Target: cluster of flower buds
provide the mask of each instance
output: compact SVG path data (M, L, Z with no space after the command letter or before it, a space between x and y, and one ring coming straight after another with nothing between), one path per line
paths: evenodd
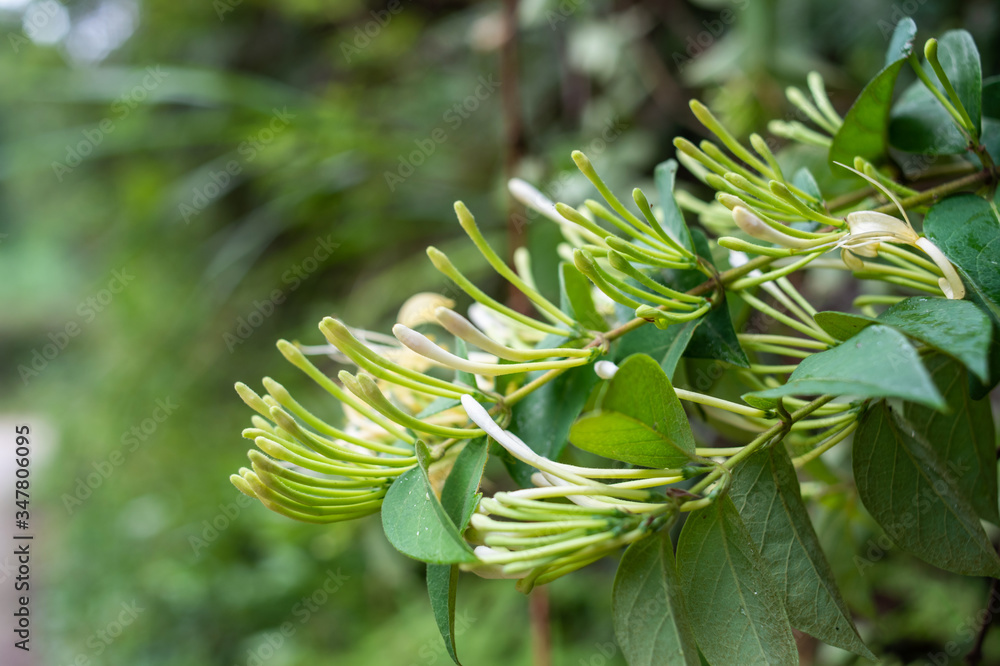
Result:
M469 418L512 456L538 470L532 477L534 487L496 494L491 498L481 499L465 538L475 546L476 563L463 565L464 569L485 577L520 578L519 588L525 591L589 564L651 533L677 517L677 501L651 489L682 480L686 475L684 470L627 468L588 468L556 462L535 452L514 434L501 428L474 398L467 396L461 400ZM601 482L595 479L616 479L614 483Z
M560 249L564 258L593 283L599 293L610 300L635 310L636 316L651 320L661 327L674 323L696 319L707 313L712 305L703 297L690 295L671 288L651 277L664 269L702 269L695 254L667 230L641 189L633 189L633 200L642 217L635 215L613 194L585 155L577 150L572 156L578 168L600 193L608 206L590 199L577 209L563 203L554 203L526 182L516 179L508 184L512 195L526 206L557 222L563 230L568 243Z
M454 443L483 436L484 432L470 423L459 399L468 398L492 404L500 415L509 414L504 398L513 403L518 381L506 382L508 397L495 394L493 378L500 375L524 375L532 371L565 369L593 363L606 350L597 337L539 293L531 276L528 259L522 254L518 273L508 267L487 243L470 212L460 202L455 205L461 225L490 265L533 303L544 320L532 318L503 305L481 292L440 252L431 247L428 252L434 265L476 301L467 318L450 308L454 303L438 295L419 294L404 305L391 337L352 329L333 317L324 318L318 327L329 344L304 348L284 340L277 343L282 355L340 402L346 424L337 428L309 412L272 379L263 380L268 394L262 397L241 383L236 391L258 414L244 434L259 447L249 453L252 465L230 478L240 490L285 516L315 522L345 520L378 511L387 489L393 480L416 464L415 446L419 438L438 458ZM353 368L341 370L334 381L309 360L307 354L323 355ZM416 331L416 327L436 327L455 343L450 349L434 340L434 335ZM539 346L545 338L561 341L562 346Z

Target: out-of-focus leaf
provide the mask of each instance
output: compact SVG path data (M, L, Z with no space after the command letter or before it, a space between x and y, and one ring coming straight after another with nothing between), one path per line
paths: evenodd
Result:
M575 266L567 262L562 262L559 268L561 303L562 310L589 329L599 331L605 331L609 329L607 323L597 310L593 298L591 283Z
M877 161L883 157L887 147L890 110L895 83L916 32L916 27L912 19L906 18L898 23L891 40L885 66L865 87L844 118L844 122L833 139L829 155L830 161L852 165L855 155L871 161Z
M667 233L689 250L694 250L691 234L684 220L683 215L674 198L674 189L678 164L673 158L661 163L655 168L654 177L662 214L661 224Z

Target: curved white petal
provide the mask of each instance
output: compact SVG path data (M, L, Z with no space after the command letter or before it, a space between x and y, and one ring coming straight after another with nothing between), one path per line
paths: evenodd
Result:
M943 293L950 299L960 300L965 297L966 291L963 282L951 262L932 241L926 238L919 238L916 243L935 263L942 271L945 276L938 281Z

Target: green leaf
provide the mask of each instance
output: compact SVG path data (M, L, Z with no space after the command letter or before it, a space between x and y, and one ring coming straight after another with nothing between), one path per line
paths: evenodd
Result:
M900 97L892 110L889 128L889 141L893 147L906 152L928 155L950 155L964 153L968 147L968 141L955 124L951 116L922 82L918 80L907 88ZM933 77L933 71L927 66L928 74Z
M570 441L579 448L605 457L643 466L669 468L682 466L690 462L695 451L695 442L685 413L664 371L654 359L641 353L630 357L622 364L609 384L600 406L600 411L584 416L572 426Z
M609 330L607 323L597 310L593 298L591 284L587 278L573 265L567 262L561 262L559 276L560 282L561 310L590 330L603 331Z
M982 113L984 117L1000 118L1000 75L984 79L982 90Z
M443 508L435 495L424 470L418 466L406 472L395 480L386 494L382 509L382 524L387 538L398 551L412 558L432 564L448 564L476 561L472 551L462 538L457 528Z
M747 394L757 398L777 398L790 395L850 395L864 397L899 397L942 409L947 406L922 364L916 351L904 335L892 328L873 324L835 348L804 358L783 386Z
M614 583L612 600L615 636L624 656L630 666L701 666L695 637L687 616L675 565L673 547L667 529L632 544L626 551L619 564Z
M978 516L960 488L969 470L953 469L927 438L908 417L880 401L864 414L854 438L853 468L858 491L864 505L890 538L903 549L937 567L960 574L995 577L1000 576L1000 559L982 527Z
M655 185L658 193L662 217L661 225L672 237L689 250L694 250L691 234L684 220L683 214L676 202L673 194L678 167L678 163L672 158L657 165L654 172Z
M990 315L993 323L992 345L990 359L989 380L980 385L974 385L973 398L982 397L1000 381L1000 260L1000 220L994 204L973 194L961 194L943 200L932 207L925 218L923 231L955 265L968 289L970 300Z
M726 302L722 301L701 319L702 323L695 329L683 355L692 358L703 358L720 360L741 367L749 367L749 362L739 343L735 329ZM704 282L707 276L698 271L681 271L675 273L673 288L682 291L686 291ZM706 261L713 263L710 247L704 234L696 229L691 232L696 253Z
M908 87L892 110L890 128L890 143L902 151L932 155L961 154L968 149L968 140L956 125L954 119L919 79ZM964 30L946 32L939 40L938 58L979 133L982 125L982 87L980 58L972 37ZM922 65L930 80L943 92L943 88L929 64L925 60Z
M801 167L794 174L791 182L798 188L820 200L824 198L819 186L811 171L806 167Z
M902 20L897 25L891 40L885 66L864 88L845 116L843 124L833 138L829 153L829 161L853 165L855 156L860 156L871 161L878 161L886 153L892 95L898 75L903 65L916 31L916 27L912 20Z
M845 341L876 321L875 319L866 316L834 311L825 311L814 314L814 319L818 326L838 341Z
M427 587L432 611L435 621L444 640L447 651L455 664L460 664L457 654L454 635L455 613L459 568L457 564L446 565L428 564L426 575Z
M467 443L455 460L442 489L441 504L448 516L460 531L464 530L478 502L478 490L488 456L489 448L487 438L480 438Z
M892 306L878 317L879 322L896 328L909 336L951 356L965 364L971 371L985 381L988 376L989 351L991 338L991 323L989 317L972 302L930 297L914 297L903 300Z
M615 361L620 363L622 359L637 353L644 353L658 360L668 378L672 380L676 368L694 333L704 319L699 319L672 325L665 329L659 329L654 326L643 326L623 336L615 351Z
M772 577L783 592L785 607L791 624L798 629L824 641L873 661L877 660L858 635L849 610L841 595L830 566L823 552L800 493L799 483L789 455L783 446L772 446L753 455L736 469L730 495Z
M926 360L927 368L950 407L949 413L945 414L910 403L904 403L903 416L933 447L951 469L963 471L959 485L980 517L1000 525L1000 516L998 512L996 451L994 441L994 426L991 408L988 400L973 401L970 397L964 369L957 363L946 356L938 354Z
M571 426L585 405L589 394L599 380L591 365L584 365L567 371L530 394L512 407L512 419L510 429L538 453L550 459L557 459L564 449ZM513 478L524 487L531 486L530 476L536 470L526 464L508 457L504 461ZM542 370L527 374L527 382L541 375Z
M912 47L917 31L917 27L915 21L909 17L905 17L897 23L889 43L886 54L885 65L887 67L900 59L908 57L912 52Z
M683 526L677 549L677 565L682 593L698 644L710 664L750 664L795 665L799 664L798 653L779 590L767 572L767 566L753 545L751 538L730 498L724 497L708 507L692 512Z
M488 442L485 437L467 443L457 456L444 484L441 495L441 505L451 522L457 526L460 534L466 528L481 495L478 491L488 455ZM460 664L456 653L454 623L459 569L457 565L428 564L426 578L432 612L449 654L456 664Z
M989 372L989 354L991 338L991 323L989 317L971 302L929 297L912 297L893 305L876 318L838 312L819 312L813 318L823 330L839 340L846 340L874 323L889 325L911 337L951 356L961 361L981 379L986 380Z

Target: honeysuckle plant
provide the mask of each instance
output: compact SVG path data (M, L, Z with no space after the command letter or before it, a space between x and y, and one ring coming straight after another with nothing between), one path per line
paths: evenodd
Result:
M458 663L454 631L455 591L462 572L512 580L524 592L622 551L613 593L615 629L622 652L631 664L796 664L799 660L792 628L870 660L879 640L845 602L809 515L830 496L857 497L896 546L941 569L967 576L1000 577L1000 561L992 542L999 525L994 421L987 395L1000 379L1000 217L993 194L998 177L993 158L1000 146L1000 78L983 80L976 45L963 30L926 42L923 64L912 49L917 26L906 18L896 28L884 66L842 117L815 73L787 98L811 123L776 121L769 128L783 143L753 134L745 145L697 100L690 109L714 140L676 139L677 156L656 167L654 200L636 188L627 204L611 191L585 154L572 157L602 200L555 203L522 179L509 182L511 196L561 228L558 299L538 289L529 252L519 248L512 268L483 236L471 211L461 201L454 206L461 227L492 269L531 303L530 311L515 309L476 286L436 247L426 250L433 265L474 303L465 310L441 295L419 293L404 306L391 335L357 330L330 316L322 320L317 345L279 341L278 350L339 404L340 420L310 412L274 379L263 379L263 395L240 383L237 393L256 413L244 435L257 446L231 482L272 510L303 522L330 523L380 513L386 537L403 554L426 563L432 609L450 655ZM852 312L819 311L801 285L839 271L858 278ZM679 162L716 195L708 203L674 187ZM906 65L918 78L893 104L895 80ZM930 167L900 171L916 153L936 156ZM812 169L793 166L803 150L820 157ZM861 572L871 564L857 552L854 563Z

